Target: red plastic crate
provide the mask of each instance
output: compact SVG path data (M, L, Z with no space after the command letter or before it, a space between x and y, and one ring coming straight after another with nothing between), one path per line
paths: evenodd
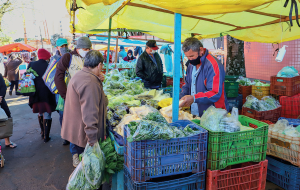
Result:
M171 77L166 77L166 87L171 86L173 86L173 78ZM183 82L183 78L180 78L180 86L181 84L181 83L185 84ZM183 85L182 84L182 86L183 86ZM180 88L181 88L182 87L180 87Z
M239 85L239 88L238 93L243 95L243 98L246 98L247 96L252 94L252 86L243 86Z
M249 108L243 107L242 110L242 115L244 115L257 120L268 120L272 122L276 123L278 119L281 115L281 111L282 107L279 107L273 110L265 111L257 111Z
M300 96L299 94L291 97L283 96L282 95L279 99L281 106L282 106L281 117L283 117L297 119L300 114Z
M290 78L281 77L271 76L271 78L270 93L273 94L287 96L292 96L297 94L300 93L300 76L298 76Z
M251 190L264 190L266 185L267 168L268 164L268 160L257 163L249 162L229 167L224 170L216 170L210 171L212 170L207 169L206 190Z

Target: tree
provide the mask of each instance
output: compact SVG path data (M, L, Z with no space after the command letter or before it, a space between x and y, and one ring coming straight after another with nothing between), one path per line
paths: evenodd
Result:
M0 0L0 31L2 31L1 27L2 19L5 13L12 11L14 8L13 9L13 4L12 0Z
M0 38L0 46L6 45L12 42L13 41L12 38L6 35L1 35Z
M232 37L228 35L227 38L227 52L228 52L226 64L226 73L227 75L231 75L246 76L245 68L244 51L244 41L239 40Z

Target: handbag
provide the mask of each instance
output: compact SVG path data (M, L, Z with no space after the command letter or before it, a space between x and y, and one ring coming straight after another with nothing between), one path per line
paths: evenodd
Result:
M11 137L13 133L13 119L11 118L9 118L5 121L0 121L0 139L7 138L7 137Z
M23 75L21 79L18 84L18 89L17 91L18 95L30 96L34 95L36 91L35 86L34 79L39 76L38 75L32 68L29 68Z

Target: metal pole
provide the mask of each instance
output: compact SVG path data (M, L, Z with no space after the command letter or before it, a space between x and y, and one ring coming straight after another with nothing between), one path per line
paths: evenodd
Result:
M174 22L174 60L173 79L173 90L172 115L173 116L172 119L173 122L177 121L179 116L179 100L180 80L180 72L181 58L180 60L181 52L181 31L182 19L181 14L175 13L174 16L175 17Z
M110 18L109 21L109 28L108 39L108 43L107 56L107 60L106 63L107 61L106 73L108 73L109 67L109 56L110 48L111 34L111 28L112 18Z
M118 37L120 36L117 36L116 41L116 45L115 49L116 47L115 53L116 51L115 56L115 63L118 63L119 59L118 61ZM115 67L116 69L116 64Z

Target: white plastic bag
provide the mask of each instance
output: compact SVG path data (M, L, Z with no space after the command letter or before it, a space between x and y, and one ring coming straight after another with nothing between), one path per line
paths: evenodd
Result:
M5 112L1 107L0 110L0 121L7 121L8 119L8 117Z

